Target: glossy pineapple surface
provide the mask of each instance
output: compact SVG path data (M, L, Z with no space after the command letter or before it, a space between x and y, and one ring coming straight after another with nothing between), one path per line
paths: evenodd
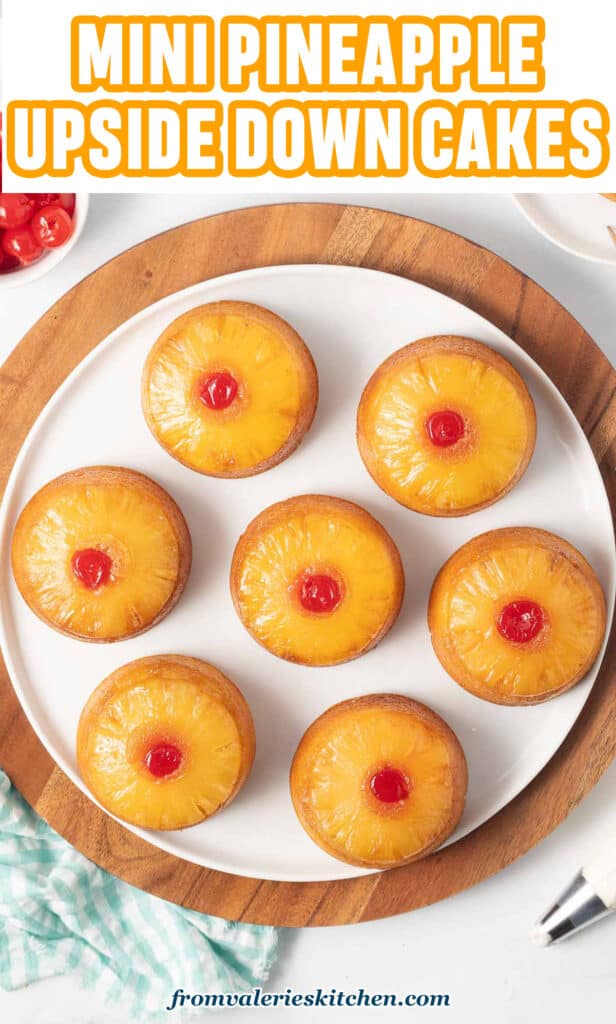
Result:
M311 665L327 665L349 660L373 646L390 627L398 613L403 594L404 578L398 550L383 527L359 506L328 496L301 496L268 508L252 522L236 547L231 574L231 585L236 608L245 626L258 641L279 657ZM316 580L329 602L322 611L305 599L306 581Z
M222 302L203 306L179 318L160 337L149 356L144 370L142 398L147 422L156 439L173 456L195 471L216 476L245 476L265 469L286 457L296 447L313 419L318 393L316 369L304 342L286 322L267 310L246 303Z
M309 728L298 748L291 772L291 791L296 812L311 837L337 858L370 867L390 867L419 857L433 849L452 831L462 812L467 781L465 757L456 738L444 721L424 706L399 695L380 694L348 701L329 710Z
M121 668L99 686L82 712L77 737L78 764L85 782L99 802L114 815L137 826L150 829L181 829L208 818L233 798L250 769L254 755L254 731L248 707L237 688L213 667L190 657L162 656L140 659Z
M139 632L151 625L177 596L178 585L183 583L190 565L190 536L179 509L166 493L146 477L131 471L109 467L93 467L73 472L49 483L31 499L19 518L14 534L12 554L15 579L26 601L40 617L63 632L88 640L113 641ZM89 576L78 572L83 557L98 562Z
M437 576L430 601L429 623L436 652L455 679L476 694L499 703L532 703L552 697L581 678L595 660L605 631L605 600L593 570L575 548L551 534L530 528L496 530L471 541L454 555ZM518 633L507 635L505 616L517 623Z
M414 343L394 354L375 373L364 391L358 413L358 443L366 466L380 487L402 504L418 512L434 515L460 515L489 504L505 493L522 474L532 454L535 437L534 405L522 380L510 364L483 345L464 338L436 338Z

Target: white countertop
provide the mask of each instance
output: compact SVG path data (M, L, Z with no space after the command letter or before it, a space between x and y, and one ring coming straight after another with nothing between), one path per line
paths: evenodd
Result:
M527 935L534 920L558 894L602 835L616 831L616 762L584 802L546 841L507 869L476 888L421 911L378 922L332 929L310 929L282 932L280 958L268 988L272 991L355 990L361 987L374 993L449 993L451 1006L426 1011L430 1020L446 1019L457 1024L512 1024L520 1020L573 1022L583 1018L601 1023L612 1019L616 979L616 915L568 942L547 951L531 946ZM616 268L583 261L563 252L534 232L508 196L366 196L355 197L354 202L383 207L438 223L483 244L525 271L559 299L594 337L613 363L616 359ZM286 197L170 196L93 196L88 223L78 246L56 270L31 286L0 294L0 361L4 358L36 319L64 292L86 274L127 247L170 226L222 210L264 201L285 201ZM71 977L43 982L11 995L0 991L0 1019L16 1024L128 1024L129 1016L105 1010L92 993L81 991ZM380 1021L408 1018L409 1009L329 1009L335 1019ZM280 1020L283 1009L226 1010L224 1020ZM293 1020L300 1024L320 1018L317 1010L294 1008ZM179 1010L168 1020L183 1020Z

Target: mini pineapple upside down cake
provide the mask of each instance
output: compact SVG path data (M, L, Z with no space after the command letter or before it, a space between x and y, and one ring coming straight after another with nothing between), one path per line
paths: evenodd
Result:
M255 752L255 732L249 708L239 689L215 667L192 657L170 655L141 658L116 670L96 688L81 713L77 736L77 761L82 778L99 803L118 818L138 827L160 830L179 829L199 823L225 807L237 794L251 770Z
M169 454L196 472L219 477L243 477L263 472L284 460L296 449L313 421L318 398L318 376L312 356L297 332L279 316L262 307L244 302L222 301L201 306L179 317L165 330L152 349L145 364L142 385L142 403L146 420L154 437Z
M185 586L191 566L191 537L180 508L163 488L143 474L121 467L88 467L69 472L48 483L31 498L16 522L12 545L13 574L20 592L32 611L50 626L72 637L95 642L111 642L137 635L159 622L175 605Z
M298 496L270 506L251 522L237 544L232 561L230 582L233 600L240 619L252 636L272 653L287 660L315 667L343 663L368 651L389 631L399 612L404 592L404 574L398 549L384 527L360 506L338 498L319 495Z
M415 511L434 516L461 516L480 509L502 498L521 478L532 456L535 444L536 422L533 401L522 378L506 359L479 342L456 336L438 336L414 342L391 355L374 373L361 396L357 420L357 439L361 456L374 481L399 503Z
M552 534L536 528L504 528L482 534L461 547L445 564L435 579L429 602L428 621L435 653L450 676L463 687L479 697L498 704L522 705L540 703L564 692L584 677L598 656L606 628L606 606L601 586L590 564L571 544Z
M436 849L454 830L463 812L467 787L467 767L463 750L455 734L439 715L420 703L398 694L374 694L341 702L325 712L308 728L299 745L292 764L290 778L291 795L297 816L309 836L330 855L354 865L378 869L389 868L419 859Z

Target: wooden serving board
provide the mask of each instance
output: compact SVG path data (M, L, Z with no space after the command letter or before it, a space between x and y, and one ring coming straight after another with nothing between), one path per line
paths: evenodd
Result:
M80 360L112 330L141 309L172 292L216 276L257 266L298 263L327 263L365 266L407 277L445 293L477 311L518 342L550 376L572 408L589 439L604 476L613 513L616 500L616 372L586 332L560 304L531 280L494 254L454 234L424 222L373 209L325 204L292 204L244 209L193 222L163 233L114 258L75 287L44 315L17 347L0 372L0 486L3 491L20 445L48 399ZM31 806L73 845L98 864L132 884L187 907L233 919L288 926L337 925L385 917L429 904L469 887L512 862L555 828L588 792L611 761L616 748L616 647L613 630L603 666L584 710L566 741L538 777L508 806L468 837L416 864L379 874L328 883L280 883L239 877L195 866L158 850L118 825L79 792L55 765L31 729L13 691L3 664L0 668L0 762Z

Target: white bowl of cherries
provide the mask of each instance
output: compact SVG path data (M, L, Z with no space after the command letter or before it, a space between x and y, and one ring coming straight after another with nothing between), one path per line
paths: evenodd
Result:
M47 193L43 194L25 193L16 194L3 192L0 175L0 290L24 284L39 278L55 267L76 244L85 222L89 200L88 194L60 193ZM0 123L0 146L2 136Z
M75 245L85 222L89 198L88 194L10 194L0 193L0 290L25 284L39 278L55 267Z

